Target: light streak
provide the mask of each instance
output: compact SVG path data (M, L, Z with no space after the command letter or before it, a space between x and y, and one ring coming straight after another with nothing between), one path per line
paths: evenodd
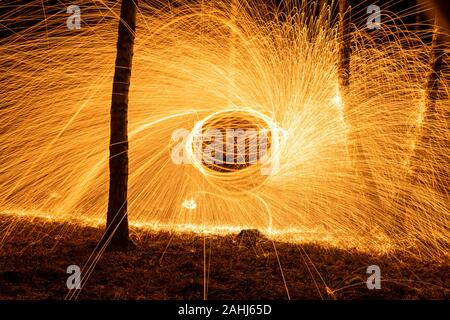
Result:
M383 24L380 32L391 40L379 45L365 29L355 29L351 35L356 44L351 57L351 83L345 101L352 104L352 114L346 115L338 88L338 64L339 36L336 23L330 19L328 8L323 8L317 18L310 18L311 6L293 6L291 15L274 14L268 19L270 8L244 1L233 10L226 0L207 5L186 4L172 10L151 8L147 3L140 6L132 74L129 109L130 150L129 207L131 224L180 230L232 232L244 228L257 228L269 234L278 234L286 240L325 239L333 245L350 243L359 248L389 248L395 244L408 248L413 244L421 256L442 257L449 253L449 190L442 191L442 181L448 184L448 120L449 92L448 73L441 82L442 99L435 104L437 111L429 138L437 142L418 163L423 169L420 185L407 179L412 154L418 147L416 137L423 124L425 78L430 71L429 46L399 24ZM105 220L107 201L109 114L117 28L117 7L111 8L103 1L86 1L81 5L83 22L80 30L66 30L65 14L48 15L40 24L2 40L0 46L0 133L0 212L23 212L32 217L37 211L59 220L77 219L92 222ZM252 166L233 177L206 170L201 164L176 165L170 159L171 133L180 128L193 129L196 123L220 114L227 110L246 110L283 130L288 138L279 150L279 171L263 178ZM383 205L382 210L367 195L347 150L349 129L358 132ZM404 231L387 236L386 232L398 217L404 219ZM398 199L404 192L411 195L409 205L399 204ZM195 204L186 202L195 197Z

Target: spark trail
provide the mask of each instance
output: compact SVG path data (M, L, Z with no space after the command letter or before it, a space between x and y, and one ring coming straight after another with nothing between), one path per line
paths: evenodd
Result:
M408 31L395 15L383 25L377 36L363 28L353 28L349 87L344 101L339 91L338 66L340 38L336 7L286 4L287 10L274 10L271 6L247 0L234 7L227 1L184 3L175 7L143 2L139 7L129 104L130 173L129 180L129 211L132 224L172 229L217 232L253 228L290 240L323 240L333 244L384 250L395 244L419 254L437 258L447 255L449 247L448 145L448 70L443 69L432 123L423 121L427 104L427 78L431 71L430 45L422 42L419 34ZM16 33L0 41L0 133L0 212L65 220L74 218L90 223L105 219L107 201L109 116L117 32L118 7L99 1L83 1L81 30L67 30L65 7L59 8L36 25ZM229 172L207 172L198 164L176 165L170 157L175 143L171 138L176 129L192 130L198 122L225 111L251 113L245 121L255 123L255 116L283 130L287 137L276 151L280 159L278 172L262 179L253 166ZM373 201L354 165L353 152L364 152L375 182L380 203ZM428 138L435 142L415 164L425 170L413 170L421 176L420 184L409 178L411 170L410 160L420 146L419 135L423 126L427 126ZM26 17L42 15L42 7L31 5L27 8L17 8ZM349 145L348 135L357 132L363 149L354 151ZM396 221L402 221L402 229L394 229ZM408 204L398 201L408 194Z

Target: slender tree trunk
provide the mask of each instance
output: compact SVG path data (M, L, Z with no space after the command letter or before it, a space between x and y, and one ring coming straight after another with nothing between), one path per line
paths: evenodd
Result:
M109 164L110 172L109 195L106 230L104 238L106 242L110 241L111 248L127 246L129 244L127 199L128 177L128 140L127 129L128 97L130 82L135 32L137 6L139 0L122 0L119 26L118 31L117 52L112 95L110 133L110 155Z
M340 34L341 40L339 52L339 83L341 98L344 104L344 116L349 128L348 140L349 142L349 153L357 173L361 179L365 196L371 200L375 207L381 208L381 201L378 194L378 189L365 153L359 132L355 128L355 120L351 115L353 114L351 103L347 98L350 85L350 77L351 47L350 29L351 17L351 12L347 0L339 0L340 26Z
M440 76L441 71L443 64L444 48L442 38L439 32L438 22L436 20L432 41L432 47L430 60L431 62L431 72L428 79L427 84L427 107L426 111L431 118L435 117L437 112L436 107L436 102L439 98Z
M439 33L437 20L434 27L432 39L432 45L430 57L431 70L427 80L426 89L426 98L425 109L423 115L423 120L417 131L418 136L414 153L411 159L410 173L408 179L408 183L418 184L422 183L420 177L424 175L429 179L429 177L438 174L432 168L432 172L424 172L428 167L423 165L424 161L429 161L435 154L435 149L439 147L439 141L436 141L436 137L433 133L434 128L438 125L438 111L435 104L439 100L441 92L440 93L441 70L443 66L444 47L442 38ZM435 188L444 187L449 182L442 184L436 183Z
M229 87L228 85L229 93L229 98L235 100L233 95L235 87L235 74L234 70L236 61L236 57L237 53L236 50L237 36L234 29L235 29L237 25L238 5L237 0L231 0L230 5L230 15L229 20L233 30L230 30L229 43Z
M441 163L443 167L439 168L433 168L429 166L433 163L433 157L438 156L435 151L440 149L440 144L446 142L436 141L437 137L433 134L433 130L438 125L438 111L436 108L436 103L440 97L440 93L441 70L443 66L443 57L444 55L443 40L439 33L439 29L437 21L435 22L432 39L430 59L431 69L427 79L426 88L426 96L425 109L422 116L422 120L421 124L417 126L415 131L417 136L415 143L416 145L408 162L409 168L405 181L407 186L412 185L424 185L432 183L435 190L439 190L444 194L448 194L448 186L449 182L445 170L449 170L444 165L445 161L445 156ZM405 229L405 215L403 210L408 207L415 211L419 209L410 188L401 193L399 204L401 207L403 215L397 217L395 222L397 230L401 231Z
M351 13L348 5L347 0L339 0L340 33L341 41L340 45L339 58L339 72L340 90L345 94L350 84L349 80L350 76L350 58L351 54L350 37L350 29Z

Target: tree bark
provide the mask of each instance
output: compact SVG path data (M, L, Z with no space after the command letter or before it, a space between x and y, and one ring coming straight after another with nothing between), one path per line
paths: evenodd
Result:
M340 32L341 41L339 51L339 86L342 100L344 104L344 117L349 128L348 140L349 142L349 154L354 164L355 169L358 175L361 179L365 195L370 199L376 208L381 208L382 204L378 194L378 189L364 150L359 132L355 128L355 122L359 119L353 119L352 114L354 114L351 109L352 107L347 97L350 85L350 66L352 49L351 48L350 26L351 20L351 12L347 0L339 0Z
M429 177L433 176L437 179L445 177L439 174L423 163L428 162L437 154L435 151L440 149L439 145L442 141L436 141L437 138L433 131L438 125L438 111L436 107L436 103L440 98L441 90L440 92L441 71L443 64L444 48L442 36L439 33L439 28L436 20L433 32L431 53L430 56L431 70L427 80L426 89L426 98L425 109L423 115L423 120L418 131L418 137L415 150L410 162L411 171L407 182L414 184L423 184L427 182L421 180L421 176ZM435 182L435 188L443 188L442 192L448 192L447 188L448 182L446 179L440 183Z
M128 246L129 242L127 202L128 174L128 138L127 129L128 121L127 117L128 111L128 100L131 72L138 0L122 0L119 25L118 30L117 53L115 63L115 70L112 94L110 132L110 151L109 166L110 172L109 191L109 195L106 230L104 240L113 248Z
M414 149L411 156L408 160L409 168L405 181L407 186L416 185L424 185L435 189L443 194L448 194L449 192L448 169L444 164L447 161L444 155L440 161L441 166L433 169L433 157L439 156L440 145L445 145L446 141L438 141L438 137L432 131L439 126L438 119L438 111L436 108L436 102L440 99L441 90L440 92L441 71L443 64L444 49L442 36L439 32L438 22L436 20L433 30L430 59L431 69L426 82L426 97L425 108L422 118L422 123L416 127L415 132L417 136ZM395 222L395 226L399 232L405 230L405 208L409 208L415 211L420 210L420 206L409 188L401 193L399 204L401 207L403 215L398 216Z
M351 54L350 37L350 29L351 13L348 5L347 0L339 0L340 34L341 40L339 54L339 75L340 87L341 91L346 91L349 85L350 71L350 58Z

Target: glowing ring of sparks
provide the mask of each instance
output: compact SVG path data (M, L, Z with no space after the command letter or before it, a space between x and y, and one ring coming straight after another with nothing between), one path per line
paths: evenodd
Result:
M227 191L241 192L247 190L251 190L261 185L268 177L276 172L281 151L287 136L287 132L278 126L272 118L260 112L250 108L242 108L236 107L222 110L212 113L196 123L186 140L185 149L192 165L205 176L212 185L220 188L227 187ZM205 154L205 138L211 130L214 134L222 136L223 140L215 140L216 146L222 149L224 153L210 157ZM229 133L230 129L242 135L232 137L232 160L230 160L230 146ZM239 151L243 150L244 154L239 155ZM243 139L239 142L233 141L236 139Z

